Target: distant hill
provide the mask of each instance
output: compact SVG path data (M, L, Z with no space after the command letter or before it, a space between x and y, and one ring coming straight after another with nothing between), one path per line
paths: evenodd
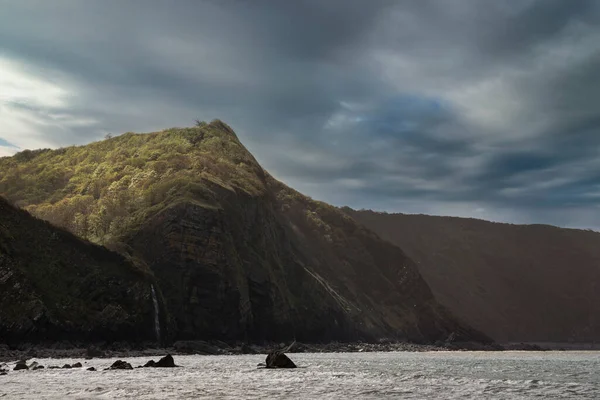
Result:
M94 341L115 340L141 341L148 340L155 341L154 319L155 311L151 295L151 286L154 281L149 273L138 268L121 256L99 246L87 243L69 233L34 218L26 212L15 208L0 197L0 342L38 342L64 340Z
M86 239L117 251L154 275L167 312L163 328L169 339L282 340L295 338L305 342L390 338L427 342L456 336L457 340L488 340L485 336L458 321L436 301L412 260L399 248L383 240L336 208L313 200L287 187L270 176L243 146L232 129L220 120L190 128L177 128L149 134L127 134L85 146L51 150L27 151L0 160L0 194L33 214Z
M402 247L409 257L416 261L420 271L439 301L463 320L501 342L528 341L561 342L600 342L600 233L538 225L514 225L488 222L474 219L381 213L344 208L345 212L389 242Z

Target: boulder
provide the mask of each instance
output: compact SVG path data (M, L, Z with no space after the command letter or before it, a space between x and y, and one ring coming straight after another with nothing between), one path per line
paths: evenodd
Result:
M26 363L26 360L21 360L19 361L18 361L13 370L16 371L21 370L25 370L29 369Z
M133 368L130 364L126 362L121 360L117 360L107 369L112 370L132 370Z
M71 365L67 364L66 364L61 368L66 369L71 369L72 367Z
M81 368L82 366L83 365L79 362L77 362L73 364L70 366L73 368Z
M297 368L293 361L286 356L282 351L275 350L270 352L267 356L266 361L266 368Z
M36 370L42 369L46 368L42 365L38 365L34 367L33 370Z
M93 367L89 367L88 369L87 367L87 371L95 371L97 370Z
M160 368L169 368L176 367L173 357L170 355L166 355L166 356L162 358L157 362L155 363L155 367Z
M34 361L35 362L33 362L28 366L28 370L29 369L35 370L36 368L36 366L37 368L39 364L38 363Z
M154 367L156 366L156 362L154 360L150 360L142 367L146 368L150 367Z

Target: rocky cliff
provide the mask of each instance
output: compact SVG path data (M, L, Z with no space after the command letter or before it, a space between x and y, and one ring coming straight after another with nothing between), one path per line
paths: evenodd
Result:
M26 212L15 208L0 197L0 343L37 342L64 340L96 341L105 340L156 340L153 325L154 309L151 294L152 279L150 274L140 270L121 256L99 246L84 242L70 233L54 227L48 223L34 218Z
M142 135L129 133L115 138L81 147L20 153L11 158L0 159L0 194L33 213L84 238L106 246L128 257L154 274L167 312L162 323L167 339L243 339L252 341L296 339L308 342L365 339L392 338L426 342L445 339L453 334L459 340L488 340L484 336L458 321L436 301L412 260L399 248L384 241L336 208L310 199L280 183L264 171L227 125L217 120L209 124Z
M600 233L540 225L515 225L495 223L473 219L380 213L369 211L357 211L345 208L346 213L390 242L401 246L413 260L439 300L456 315L500 342L598 342L600 338Z

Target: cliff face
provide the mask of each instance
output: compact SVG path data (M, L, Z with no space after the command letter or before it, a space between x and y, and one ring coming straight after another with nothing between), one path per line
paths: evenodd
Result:
M460 339L487 340L484 336L457 321L437 303L412 261L398 248L382 240L336 208L312 200L288 188L267 174L242 145L229 127L218 120L196 128L176 129L145 135L130 134L82 147L25 153L9 159L0 159L0 170L8 172L0 179L0 193L39 216L130 257L154 273L167 311L164 326L169 339L246 339L254 341L296 339L309 342L314 341L389 338L405 338L417 341L443 340L453 333ZM49 176L53 178L46 185L41 182Z
M148 274L139 270L121 256L98 246L87 243L66 232L34 218L24 211L15 209L0 197L0 341L15 342L31 342L61 340L155 340L153 321L154 311L151 296L151 280Z
M440 302L463 320L501 342L539 341L548 342L592 342L600 340L600 233L538 225L525 226L494 223L473 219L380 213L343 209L347 214L391 243L400 245L417 264L420 271Z

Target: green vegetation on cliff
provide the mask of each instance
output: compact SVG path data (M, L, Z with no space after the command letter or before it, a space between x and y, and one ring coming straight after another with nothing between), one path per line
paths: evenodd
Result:
M0 158L0 193L36 216L68 230L83 238L102 244L111 244L150 214L157 212L175 201L184 198L214 204L214 195L205 183L214 183L229 190L238 189L253 195L263 193L262 170L228 127L219 121L191 128L171 129L151 134L139 134L129 133L85 146L64 148L57 150L22 151L11 158Z
M478 333L458 322L437 302L412 261L397 247L385 242L336 208L310 199L278 182L265 172L240 142L230 127L217 120L194 128L174 129L143 135L130 133L81 147L20 153L11 158L0 159L0 194L34 214L77 235L116 250L153 273L167 310L166 331L169 339L285 340L294 338L303 341L397 338L419 341L444 340L451 334L460 339L487 339Z

